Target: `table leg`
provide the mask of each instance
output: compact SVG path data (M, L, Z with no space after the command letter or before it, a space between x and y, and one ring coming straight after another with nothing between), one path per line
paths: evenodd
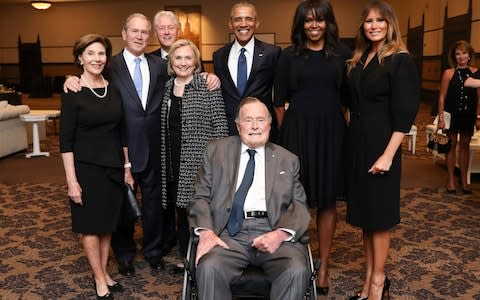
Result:
M28 158L30 158L33 156L49 156L49 152L41 152L40 149L39 135L38 128L38 122L32 122L32 139L33 145L32 143L33 149L34 150L30 153L26 154L27 159Z

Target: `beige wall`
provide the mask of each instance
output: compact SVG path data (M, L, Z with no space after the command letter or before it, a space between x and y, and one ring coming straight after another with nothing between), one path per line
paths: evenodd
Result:
M34 42L39 33L42 47L42 58L44 63L64 62L71 62L71 47L76 39L84 34L94 32L113 37L114 44L121 44L120 33L123 22L126 16L135 11L141 12L151 18L157 10L163 9L165 5L177 5L200 4L202 11L202 23L201 49L204 60L211 60L211 52L228 42L229 34L227 24L231 6L238 1L218 0L198 0L194 2L190 0L166 1L140 1L105 0L94 2L73 2L54 3L52 7L45 11L39 11L32 8L28 3L3 5L0 25L0 63L18 63L17 46L17 40L19 34L24 42ZM277 44L283 47L290 43L290 29L294 11L299 0L260 0L252 2L256 5L261 21L258 33L275 33L275 39ZM344 37L351 37L355 35L359 12L366 1L332 0L340 29L340 34ZM150 49L156 48L158 44L152 34Z
M24 42L35 41L39 33L42 45L42 58L44 63L71 63L71 47L76 38L84 34L94 32L110 36L118 49L123 44L120 35L121 27L126 16L135 11L141 12L151 18L158 9L163 9L165 5L183 5L196 4L201 5L202 10L201 31L201 48L203 59L209 62L213 51L228 42L229 34L227 25L230 8L238 0L204 0L150 1L103 0L92 2L66 2L56 3L46 11L35 10L28 3L18 4L3 4L0 22L0 64L18 63L17 40L19 34ZM419 26L424 16L425 29L424 44L424 55L429 56L440 55L442 50L442 30L445 7L448 3L448 17L466 13L470 0L389 0L398 16L403 37L407 34L409 19L411 27ZM290 30L294 9L300 0L258 0L252 2L256 5L261 21L258 33L275 33L275 43L285 48L290 42ZM339 25L341 37L354 37L359 23L359 14L367 0L331 0ZM480 0L473 0L472 44L480 51ZM152 33L149 49L155 49L158 44Z

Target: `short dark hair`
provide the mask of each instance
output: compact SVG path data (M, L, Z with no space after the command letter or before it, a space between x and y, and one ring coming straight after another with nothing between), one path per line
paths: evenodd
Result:
M110 41L108 38L98 34L87 34L78 39L74 44L72 53L73 53L75 65L82 69L82 66L78 57L84 52L86 48L92 44L97 42L101 44L105 47L107 60L106 64L107 66L111 58L112 50L112 46Z
M305 35L304 24L308 13L312 11L314 18L318 21L326 21L326 30L324 35L325 43L324 50L327 56L335 54L339 41L339 34L338 27L332 7L329 0L304 0L297 6L293 20L291 35L291 41L297 54L302 54L304 49L306 48L307 40L307 36Z

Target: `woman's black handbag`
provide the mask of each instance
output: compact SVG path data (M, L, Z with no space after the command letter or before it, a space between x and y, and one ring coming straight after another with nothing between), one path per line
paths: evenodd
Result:
M452 142L448 136L444 133L443 133L441 129L438 129L438 130L434 132L429 136L429 140L427 146L427 147L433 151L435 150L439 153L448 153L450 150Z
M127 192L126 199L127 197L126 210L128 215L130 219L137 220L142 216L141 210L138 203L134 192L130 186L130 185L126 184L126 194Z

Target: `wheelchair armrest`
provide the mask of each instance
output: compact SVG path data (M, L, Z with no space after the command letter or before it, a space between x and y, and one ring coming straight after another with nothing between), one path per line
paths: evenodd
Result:
M303 244L305 244L305 245L310 243L310 237L306 235L302 235L304 236L300 237L299 242Z

